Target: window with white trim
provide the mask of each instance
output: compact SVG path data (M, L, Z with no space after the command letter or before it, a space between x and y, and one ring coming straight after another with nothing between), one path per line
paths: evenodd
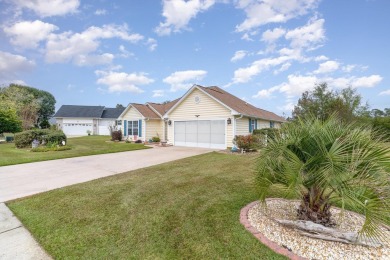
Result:
M128 135L138 136L138 121L128 121Z
M121 126L122 124L122 120L116 120L115 122L117 126Z
M275 126L274 127L274 122L272 121L270 121L270 128L274 128Z

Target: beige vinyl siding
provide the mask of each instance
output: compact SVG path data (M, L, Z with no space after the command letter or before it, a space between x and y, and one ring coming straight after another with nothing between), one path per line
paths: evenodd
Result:
M269 121L258 119L257 122L257 129L268 128L270 128L270 121ZM249 127L249 122L248 125Z
M241 118L237 118L236 121L236 135L246 135L250 134L249 129L249 118L247 117L243 117Z
M209 96L198 89L194 89L168 116L172 123L168 128L168 142L173 144L174 140L174 121L177 120L184 121L197 119L196 115L199 115L198 120L220 120L222 119L227 120L228 117L233 118L231 114L231 110L225 107L221 104ZM233 123L226 126L226 143L228 147L232 147L233 131ZM197 95L200 99L199 103L194 102Z
M236 121L236 135L246 135L250 134L249 129L249 119L248 117L244 117L240 119L237 118ZM257 129L268 128L270 127L270 121L262 119L257 119ZM274 122L274 126L275 128L279 128L281 127L281 123L279 122Z
M158 136L159 136L162 141L163 137L163 129L162 120L149 120L145 121L146 132L145 139L147 141L153 137Z

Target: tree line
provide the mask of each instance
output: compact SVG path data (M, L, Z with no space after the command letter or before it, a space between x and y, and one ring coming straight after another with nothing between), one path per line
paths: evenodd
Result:
M46 91L27 86L15 84L11 84L4 87L0 87L0 133L7 132L11 132L13 133L38 127L43 128L50 128L49 119L55 112L55 106L56 100L52 94Z
M373 128L381 131L387 135L390 139L390 108L385 108L382 110L375 108L370 110L369 103L362 104L362 96L357 91L357 90L350 87L338 91L330 89L327 83L322 83L315 86L314 90L304 92L292 112L292 116L289 120L295 120L299 118L303 118L314 117L323 121L334 115L340 120L347 123L354 122L359 122L363 124L370 124Z

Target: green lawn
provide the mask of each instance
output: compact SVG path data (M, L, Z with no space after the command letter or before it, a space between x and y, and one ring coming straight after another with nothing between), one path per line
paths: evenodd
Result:
M56 259L220 259L286 259L264 246L239 223L240 210L247 204L257 199L253 185L254 173L252 167L256 158L252 155L229 155L214 152L109 177L48 192L8 203L9 207L31 232L48 253Z
M4 143L0 144L0 166L17 164L40 161L74 157L90 155L110 153L135 150L149 148L142 144L105 142L111 139L109 136L84 136L86 137L69 138L67 145L71 146L72 150L60 151L38 152L30 152L30 148L24 149L16 149L14 143Z

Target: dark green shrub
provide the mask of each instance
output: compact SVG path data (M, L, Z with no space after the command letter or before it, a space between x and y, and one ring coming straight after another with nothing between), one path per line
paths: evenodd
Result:
M24 131L20 133L15 134L15 146L18 148L30 147L33 140L37 140L41 143L43 140L45 143L52 142L56 142L61 145L62 141L67 141L66 135L61 131L51 131L47 129L32 129L34 130L30 130Z
M136 140L135 143L142 143L142 140L138 139L140 140Z
M113 130L115 131L111 131L111 141L121 141L122 139L122 131L120 130Z
M236 146L244 151L256 150L260 148L261 146L261 141L259 137L255 135L250 134L248 135L237 135L233 140L233 142Z
M62 145L62 141L67 141L67 138L65 134L61 131L50 131L49 134L42 136L42 139L40 140L44 140L47 143L53 143L57 144Z
M21 148L28 147L30 146L33 140L38 140L40 143L42 140L42 136L49 134L49 130L43 129L33 129L35 130L30 130L24 131L20 133L15 134L15 145L17 148Z
M154 136L153 138L152 136L152 142L160 142L160 138L158 136Z
M48 120L46 119L45 119L39 124L40 128L45 129L51 128L49 127L51 126Z

